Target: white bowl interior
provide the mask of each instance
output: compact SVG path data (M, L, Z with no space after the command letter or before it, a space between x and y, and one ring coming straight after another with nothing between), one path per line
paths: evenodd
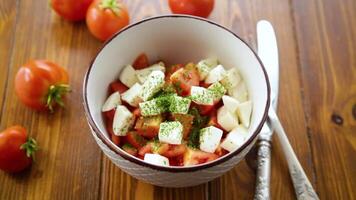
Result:
M87 76L87 84L86 91L89 111L96 125L100 131L107 134L101 111L101 107L106 99L108 86L112 81L116 80L123 66L131 64L138 54L145 52L148 56L150 61L163 60L167 63L179 63L196 62L204 58L211 56L216 56L225 68L237 67L245 81L249 92L249 96L253 103L253 111L249 130L250 136L257 128L263 117L266 107L266 103L268 99L268 88L266 78L259 62L255 55L247 45L230 32L210 22L188 17L166 16L164 17L150 19L130 27L122 32L110 41L99 53L94 61L90 71Z

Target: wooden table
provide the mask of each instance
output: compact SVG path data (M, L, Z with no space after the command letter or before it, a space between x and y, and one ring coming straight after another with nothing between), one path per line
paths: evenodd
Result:
M0 172L0 199L178 199L252 199L254 192L255 172L245 160L223 176L209 183L192 188L172 189L155 187L132 178L113 165L101 152L89 133L82 105L82 82L89 63L102 44L91 36L84 23L70 23L59 18L50 8L47 0L0 0L0 105L1 129L14 124L21 124L27 128L31 136L37 139L41 147L36 162L31 169L16 175L11 175ZM300 161L321 199L356 199L356 193L356 10L356 0L217 0L211 19L231 29L245 39L256 50L256 22L261 19L266 19L272 22L276 30L280 53L280 62L281 74L279 114L292 145ZM66 109L59 110L54 114L38 113L28 109L19 102L14 92L14 76L19 66L32 58L44 58L52 60L67 68L70 74L73 91L68 98ZM295 199L294 191L278 140L274 140L272 171L272 199ZM165 0L125 0L131 14L132 22L151 16L170 13Z

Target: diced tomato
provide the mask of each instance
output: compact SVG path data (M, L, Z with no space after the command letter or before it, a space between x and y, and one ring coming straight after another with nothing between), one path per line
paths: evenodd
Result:
M190 148L187 148L187 150L184 155L184 166L190 166L204 163L212 161L218 158L218 155L217 155L213 153L209 153L198 150L194 150Z
M184 162L183 164L183 156L176 156L178 157L173 157L169 158L170 167L171 166L183 166Z
M187 148L185 144L175 145L163 143L161 144L160 144L157 150L157 153L164 156L168 158L174 157L181 156L185 153L186 149Z
M113 124L112 120L107 120L106 124L106 128L109 134L109 136L114 144L119 145L120 145L120 140L121 140L120 136L116 136L113 131L112 122Z
M138 155L141 156L142 159L146 153L152 153L152 143L150 142L149 141L146 145L140 148L139 147Z
M165 75L166 81L169 81L172 74L178 70L185 67L184 66L183 64L176 64L174 65L169 66L166 68L166 72Z
M140 135L145 137L151 139L157 136L159 131L160 124L162 123L163 119L164 118L160 115L156 115L158 116L145 117L141 117L137 120L134 128Z
M203 81L201 81L199 85L201 87L208 88L211 84L206 83Z
M185 68L182 68L178 70L171 75L170 79L172 83L175 87L176 88L179 95L186 96L190 94L190 90L192 86L198 86L199 84L199 75L197 70L194 65L195 64L190 63L185 66Z
M126 136L124 137L126 137L126 141L132 145L134 147L138 149L142 147L147 143L146 139L145 139L140 135L136 132L135 131L132 131L128 132Z
M147 55L145 53L141 53L135 60L132 65L135 70L136 68L136 70L145 68L149 66L149 61Z
M214 111L215 105L198 105L198 109L201 115L208 115L213 109Z
M224 130L220 124L218 123L217 118L217 111L218 110L214 109L210 112L209 116L210 118L207 124L207 126L215 126L215 127L220 129L223 130Z
M111 121L113 121L115 113L115 109L114 109L104 112L103 113L106 119L106 120Z
M118 146L120 145L120 136L117 136L113 134L111 136L111 140L114 141L112 142Z
M128 90L129 88L120 81L118 80L113 82L110 85L110 93L113 93L118 91L121 94Z
M193 124L194 116L189 114L172 114L173 120L178 121L183 125L183 138L186 139L189 137L189 134L191 130Z
M138 150L131 145L127 143L123 145L122 148L124 151L131 155L136 156L138 151Z
M141 115L140 109L139 108L135 108L132 113L134 113L132 114L136 117L134 118L139 118Z

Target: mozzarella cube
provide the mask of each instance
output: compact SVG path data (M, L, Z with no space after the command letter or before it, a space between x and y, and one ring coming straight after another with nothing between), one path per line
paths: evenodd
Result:
M247 101L238 105L237 110L237 114L240 120L245 127L248 128L250 124L250 119L252 111L252 103L251 101Z
M162 142L170 144L177 144L175 145L181 144L183 136L183 126L180 122L176 121L172 121L174 122L164 122L160 124L159 132L158 137L159 137L159 141Z
M126 101L128 104L134 107L138 107L139 103L143 101L142 100L140 97L141 92L142 88L142 87L139 83L135 83L134 85L125 92L122 95L122 100Z
M219 65L217 66L210 71L205 80L205 83L209 84L217 82L223 79L223 76L224 78L226 72L223 66L221 65Z
M140 103L139 104L140 111L142 116L151 116L160 114L166 111L165 110L165 109L160 106L156 99L154 99L152 100Z
M238 122L237 116L236 116L235 112L230 112L230 110L225 106L223 106L218 110L217 115L217 121L219 125L227 131L230 131L239 125Z
M214 153L220 142L223 132L222 130L213 126L209 126L200 130L199 143L200 141L200 150L210 153Z
M211 92L213 96L213 101L215 102L219 101L222 97L227 91L223 85L218 82L216 82L214 83L208 87L208 90L211 91Z
M241 125L239 125L230 132L228 134L221 144L220 146L224 149L230 152L231 152L237 149L243 145L246 140L247 140L249 135L247 129Z
M203 87L196 86L192 86L191 89L191 97L192 101L198 104L203 105L213 105L214 101L213 95L212 92L207 89Z
M124 106L120 105L119 104L116 108L116 109L113 121L113 131L115 135L120 136L125 136L130 128L131 128L134 122L134 117L132 113Z
M120 94L119 92L115 92L109 96L105 102L102 107L102 112L110 111L111 110L117 107L117 105L120 105L121 103L121 99Z
M163 166L169 166L169 159L165 157L158 154L146 153L144 157L144 161L151 164Z
M141 92L140 96L143 101L146 101L150 99L164 86L165 80L164 81L165 76L163 72L161 71L152 71L150 75L148 76L147 80L143 83Z
M147 79L150 74L154 71L158 71L165 72L165 66L163 62L160 62L140 70L136 70L136 75L141 84L143 84Z
M239 101L232 97L225 95L222 98L222 100L224 105L227 109L228 110L232 113L236 113L237 107L240 103Z
M231 68L233 69L229 69L224 76L220 81L223 86L228 89L235 87L240 82L241 78L239 73L237 69L235 68Z
M200 80L201 81L203 81L207 76L211 70L212 69L218 65L218 61L217 58L208 58L204 60L201 60L196 66L199 74Z
M241 82L236 86L235 87L228 90L228 94L239 101L240 102L244 102L248 100L248 94L246 86L244 82L243 81L239 81Z
M191 102L191 100L187 98L185 98L178 96L173 96L171 99L169 110L172 113L187 114L189 110Z
M120 81L128 87L130 88L131 87L136 83L139 81L136 75L136 71L135 70L131 65L127 65L122 71L120 74L119 79Z

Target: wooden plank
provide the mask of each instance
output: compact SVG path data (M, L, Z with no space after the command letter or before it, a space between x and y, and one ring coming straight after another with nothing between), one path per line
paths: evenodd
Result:
M20 124L26 127L30 135L36 138L41 148L37 155L37 159L31 170L18 175L10 175L0 172L0 199L97 199L99 190L101 154L90 134L86 121L82 104L82 82L85 72L90 61L100 44L88 32L84 23L70 23L62 20L51 11L47 0L26 0L19 3L19 13L15 36L14 46L7 86L6 96L1 127L5 127L16 124ZM20 65L33 58L45 58L53 61L67 68L70 75L70 81L73 91L67 99L67 109L58 109L55 114L38 113L24 107L18 100L13 90L14 76Z
M180 199L206 199L207 184L195 187L178 189L156 187L146 183L139 181L123 172L105 157L102 164L101 187L100 191L101 199L143 199L147 200L154 199L162 199L166 200L179 198ZM166 0L162 0L159 1L155 0L135 1L129 0L124 0L124 2L128 7L130 11L131 22L135 22L148 17L160 14L166 14L170 13Z
M1 39L0 46L0 96L1 94L0 101L0 118L2 111L3 106L3 102L5 95L5 91L7 80L8 71L10 63L10 59L14 40L13 34L15 30L16 16L17 13L16 8L17 1L0 1L0 37Z
M289 1L272 0L264 1L252 0L254 1L219 1L215 11L217 19L222 18L221 23L230 28L243 37L252 46L256 49L256 24L258 20L265 19L269 20L273 25L275 29L279 48L280 64L280 88L278 112L291 143L300 161L311 181L313 181L313 169L311 153L308 142L306 125L301 97L301 89L297 47L293 27L293 20ZM244 160L232 170L221 178L214 181L210 184L212 199L252 199L254 194L255 176L255 171L248 167ZM272 163L271 191L272 199L291 199L295 198L294 191L282 150L276 137L273 142Z
M302 77L305 92L304 97L306 103L307 119L312 148L314 156L315 168L317 179L316 185L321 199L356 199L356 159L355 155L356 143L356 117L355 113L356 107L356 61L355 57L356 53L356 19L356 2L353 0L345 0L341 2L330 0L319 0L313 1L303 0L293 1L295 13L297 35L300 54Z

